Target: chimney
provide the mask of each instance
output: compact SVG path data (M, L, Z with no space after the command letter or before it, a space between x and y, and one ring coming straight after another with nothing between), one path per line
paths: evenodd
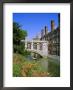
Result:
M49 34L48 33L48 28L49 27L45 26L45 35Z
M51 31L54 31L55 27L55 25L54 20L51 20Z

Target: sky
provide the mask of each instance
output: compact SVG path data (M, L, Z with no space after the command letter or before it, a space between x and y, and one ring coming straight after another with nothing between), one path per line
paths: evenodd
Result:
M55 22L55 28L58 27L58 13L13 13L13 22L16 22L20 24L22 29L27 31L28 37L27 35L27 39L31 40L32 38L36 37L36 35L40 34L42 29L44 29L45 26L49 27L48 28L49 33L51 30L51 20L54 20Z

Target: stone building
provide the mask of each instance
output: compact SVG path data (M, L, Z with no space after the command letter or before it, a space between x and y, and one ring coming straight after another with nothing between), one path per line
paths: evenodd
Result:
M60 53L60 14L58 14L58 26L59 27L55 28L55 24L54 20L51 20L51 30L52 31L48 32L48 29L46 25L45 28L41 30L41 36L40 40L44 40L48 41L48 54L54 55L58 55L59 57Z
M51 20L50 24L51 22L51 30L49 33L48 26L45 26L41 31L41 35L36 35L36 37L29 41L30 40L26 40L25 43L25 48L28 50L35 51L40 54L44 56L48 56L49 54L54 55L60 56L60 14L58 14L58 26L59 27L55 28L55 21L53 20Z

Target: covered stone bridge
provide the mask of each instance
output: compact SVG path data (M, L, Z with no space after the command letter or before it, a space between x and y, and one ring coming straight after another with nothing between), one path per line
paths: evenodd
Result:
M25 49L29 51L38 53L39 54L44 57L44 56L48 56L48 41L35 40L28 41L26 40L24 41L25 43Z

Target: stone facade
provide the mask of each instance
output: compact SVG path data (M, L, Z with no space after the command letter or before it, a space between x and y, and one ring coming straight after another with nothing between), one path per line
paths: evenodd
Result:
M58 56L60 55L60 15L58 15L58 22L59 24L58 27L56 29L54 25L55 25L55 23L54 20L51 20L51 31L49 33L47 27L45 26L45 28L43 30L41 30L41 37L40 40L45 40L48 41L48 54L51 54L51 55L58 55ZM45 31L46 31L46 32ZM44 32L45 32L45 33Z
M50 54L51 55L55 55L60 56L60 14L58 14L58 26L59 27L55 28L55 24L54 20L51 20L51 29L50 33L47 26L46 26L41 30L41 34L40 39L37 35L34 39L33 37L33 40L29 41L25 41L25 48L28 50L36 51L37 52L41 54L41 55L48 56Z
M25 49L29 51L35 52L41 55L42 56L48 56L48 42L46 41L37 40L33 40L31 41L25 41Z
M41 40L45 40L48 41L48 53L54 55L60 55L60 29L59 28L55 29L55 30L50 32L42 37L41 36Z

